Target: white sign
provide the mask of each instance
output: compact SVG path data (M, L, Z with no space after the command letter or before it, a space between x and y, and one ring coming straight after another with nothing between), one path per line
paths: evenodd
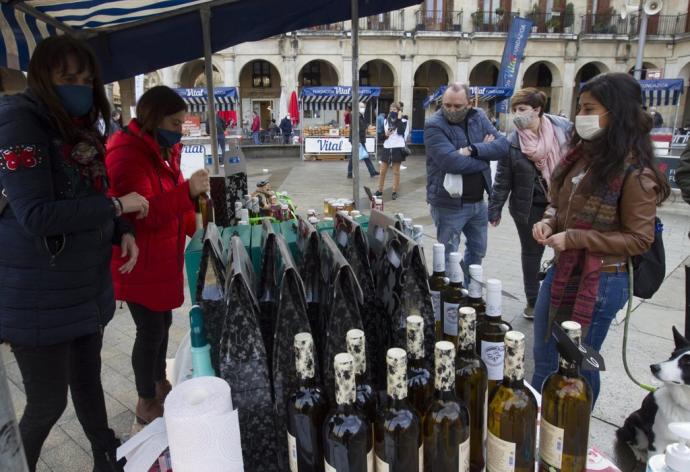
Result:
M184 178L187 179L196 171L205 168L205 161L207 153L210 155L210 150L204 144L194 144L190 145L184 144L181 157L180 168Z
M305 137L305 153L310 154L347 154L351 153L351 144L348 137Z

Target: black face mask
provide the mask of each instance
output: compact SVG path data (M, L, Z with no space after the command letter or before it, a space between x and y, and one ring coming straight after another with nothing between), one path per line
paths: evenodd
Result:
M394 121L398 119L398 113L396 112L390 112L389 116L388 117L388 121Z

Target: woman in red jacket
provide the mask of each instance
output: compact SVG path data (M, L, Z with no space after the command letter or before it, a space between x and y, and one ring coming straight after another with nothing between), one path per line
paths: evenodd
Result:
M131 219L135 229L139 246L139 262L131 273L121 273L119 248L114 248L111 268L117 300L126 301L137 328L132 355L132 362L139 399L135 412L139 423L147 423L163 414L163 401L171 387L165 376L166 353L173 309L183 305L183 255L186 237L194 233L194 211L193 202L201 193L209 190L209 176L205 170L198 171L185 182L180 171L182 126L186 111L186 104L176 92L164 85L148 90L139 100L136 110L137 118L132 120L126 128L113 135L108 144L106 163L113 196L125 195L135 190L150 201L148 217L141 219Z

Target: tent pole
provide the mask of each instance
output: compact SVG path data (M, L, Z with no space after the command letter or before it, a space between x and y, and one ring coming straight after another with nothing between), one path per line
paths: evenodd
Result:
M358 54L358 36L359 32L358 17L358 0L351 0L351 7L352 25L351 29L352 51L352 90L351 113L350 138L352 151L351 153L353 185L353 204L356 209L360 209L360 197L359 148L359 77Z
M208 127L210 132L213 169L213 175L219 175L218 142L218 137L217 133L214 89L211 40L211 28L210 24L211 14L210 6L206 5L200 8L200 13L202 25L203 36L204 58L205 73L207 93L207 113Z
M674 136L676 133L676 129L678 128L677 123L678 114L680 106L680 98L679 96L678 102L675 107L675 111L673 125L673 130L672 132Z

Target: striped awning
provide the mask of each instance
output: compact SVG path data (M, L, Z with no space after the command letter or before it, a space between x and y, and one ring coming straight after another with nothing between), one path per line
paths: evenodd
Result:
M352 87L346 86L337 86L325 87L303 87L300 91L300 100L303 110L342 110L352 102ZM359 101L366 103L372 99L380 96L381 89L378 87L359 87Z
M477 95L480 102L486 102L494 100L501 100L512 97L513 89L508 87L486 86L470 86L470 99L473 100ZM423 104L424 108L429 107L432 103L436 103L440 101L447 87L446 85L442 85L432 94L424 100Z
M0 67L4 67L17 70L27 70L30 57L37 43L50 36L57 35L58 31L55 27L21 11L17 10L2 2L0 6L0 32L2 36L2 42L0 42Z
M684 79L659 79L657 80L641 80L640 84L642 88L643 98L643 103L648 106L677 106L684 88Z
M208 95L206 88L179 88L175 90L184 100L188 107L188 111L202 113L207 111ZM234 110L238 99L237 89L234 87L215 87L214 92L215 110L222 111Z

